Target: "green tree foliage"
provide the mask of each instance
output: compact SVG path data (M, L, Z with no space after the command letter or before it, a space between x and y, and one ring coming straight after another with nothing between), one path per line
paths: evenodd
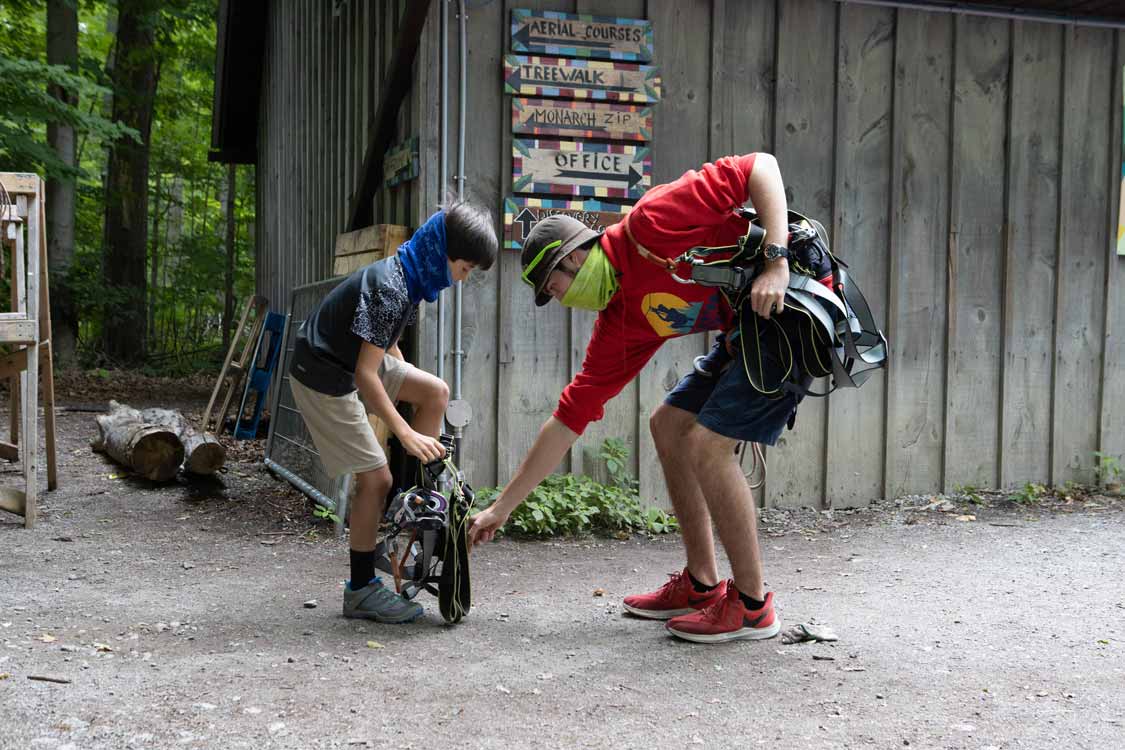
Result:
M212 364L221 357L225 223L226 165L208 162L215 58L215 2L208 0L170 0L161 4L156 40L159 71L149 159L149 233L146 279L157 281L146 290L150 324L147 366L163 371L185 371ZM77 168L71 171L78 189L75 259L66 278L51 277L52 286L66 284L73 292L79 324L78 351L87 366L107 364L99 345L102 338L104 305L115 293L103 284L105 176L109 143L138 135L109 120L113 102L108 67L113 62L116 2L79 0L79 75L45 65L46 0L0 0L0 170L58 175L66 172L46 144L46 121L56 117L74 125L78 140ZM239 168L236 195L236 254L235 295L238 307L254 288L253 226L255 185L252 168ZM78 105L71 108L46 93L52 82L77 95Z

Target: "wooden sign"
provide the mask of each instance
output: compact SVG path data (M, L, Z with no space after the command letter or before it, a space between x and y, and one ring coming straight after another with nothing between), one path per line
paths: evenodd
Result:
M511 16L511 46L513 51L550 55L643 62L651 61L653 53L653 32L651 24L648 20L605 17L582 14L576 15L553 11L536 11L513 8Z
M594 200L576 201L557 199L511 196L504 201L504 248L514 250L522 250L523 242L536 223L549 216L557 214L566 214L582 222L591 228L600 231L622 220L632 206L606 203Z
M628 104L574 100L528 99L530 98L513 98L512 113L512 132L519 134L640 141L652 140L652 108Z
M386 188L393 187L417 177L418 173L418 137L414 136L389 150L384 157L383 170Z
M632 199L640 197L651 184L651 152L649 148L630 145L565 141L513 139L513 165L512 188L514 192L529 193L543 193Z
M621 62L506 55L504 68L505 93L529 96L542 96L644 103L659 101L661 83L657 67Z

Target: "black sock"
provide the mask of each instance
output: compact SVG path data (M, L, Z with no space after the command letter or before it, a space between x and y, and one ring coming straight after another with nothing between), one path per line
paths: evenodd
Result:
M743 593L739 592L739 597L747 610L752 611L758 610L764 607L766 601L754 599Z
M689 569L688 574L693 587L697 592L704 593L714 590L717 584L715 585L705 585L693 576Z
M353 591L365 587L375 576L375 551L359 551L352 549L350 551L351 585Z

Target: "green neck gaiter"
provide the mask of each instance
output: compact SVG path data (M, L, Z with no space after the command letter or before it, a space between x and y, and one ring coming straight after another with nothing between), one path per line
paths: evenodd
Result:
M617 274L600 243L595 243L590 249L586 259L578 271L568 290L560 301L564 306L597 312L605 309L618 287Z

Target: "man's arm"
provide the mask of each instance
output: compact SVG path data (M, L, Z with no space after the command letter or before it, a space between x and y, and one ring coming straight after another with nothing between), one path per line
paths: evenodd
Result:
M754 206L766 231L764 243L788 247L788 209L784 186L776 159L770 154L758 153L747 182L749 202ZM784 297L789 281L788 259L781 258L766 262L766 267L755 279L751 288L751 306L755 313L767 320L773 312L780 313L784 307Z
M514 476L491 506L475 516L469 532L470 540L473 545L490 541L515 509L559 464L566 453L579 436L552 415L543 425L532 447Z
M365 403L380 419L384 421L399 440L407 452L425 462L430 462L440 459L444 454L444 448L438 440L414 431L398 412L386 391L379 376L379 369L385 354L384 350L364 340L361 345L356 367L355 376L356 385Z

